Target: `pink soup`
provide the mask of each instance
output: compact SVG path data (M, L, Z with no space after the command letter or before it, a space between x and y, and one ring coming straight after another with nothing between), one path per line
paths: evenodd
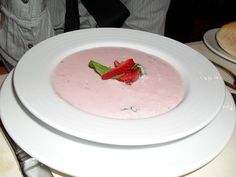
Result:
M53 86L57 94L65 101L81 111L108 118L125 119L139 119L148 118L160 115L169 111L176 107L180 103L184 96L184 84L178 72L169 64L165 61L157 57L138 50L128 48L116 47L99 47L80 51L65 58L58 64L53 74L52 81ZM145 70L145 75L141 76L138 80L130 85L118 81L113 79L106 80L102 80L100 76L92 69L88 67L89 60L93 60L107 66L114 67L113 62L116 60L121 61L128 58L133 58L135 62L141 64Z

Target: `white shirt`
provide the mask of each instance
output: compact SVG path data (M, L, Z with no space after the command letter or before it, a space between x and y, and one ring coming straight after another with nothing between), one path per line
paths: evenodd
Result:
M0 57L7 66L10 69L15 66L22 56L27 50L41 41L58 34L62 33L64 30L65 0L0 0L0 10L1 14L0 31ZM146 31L158 34L164 35L165 23L166 14L169 6L170 0L120 0L130 11L130 16L127 18L122 27ZM79 0L80 24L81 29L98 27L95 20L89 13Z

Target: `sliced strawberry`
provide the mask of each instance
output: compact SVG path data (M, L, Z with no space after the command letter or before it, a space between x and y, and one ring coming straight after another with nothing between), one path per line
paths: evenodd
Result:
M140 69L139 67L135 69L126 73L120 77L119 76L118 80L126 83L129 84L136 81L138 79L141 72L141 67Z
M114 62L114 66L117 67L121 64L119 61L115 60Z
M131 68L135 65L135 63L132 58L130 59L128 59L122 63L121 64L110 71L106 73L101 76L104 80L112 78L115 76L119 75L128 71L132 69Z

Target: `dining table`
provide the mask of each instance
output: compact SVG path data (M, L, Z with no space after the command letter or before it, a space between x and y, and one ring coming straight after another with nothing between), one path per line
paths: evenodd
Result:
M236 177L236 132L235 130L230 140L221 152L212 160L208 163L202 167L188 174L185 174L185 177ZM6 138L1 128L0 129L0 177L24 177L21 171L15 155L13 151L6 140ZM218 66L222 66L236 75L236 63L225 59L213 52L205 45L203 41L194 41L196 42L184 43L188 46L202 54L207 59L214 63L219 72L224 80L230 83L236 82L226 71ZM51 172L54 177L69 177L69 176L60 172L50 168ZM8 74L2 74L0 77L0 83L3 83ZM236 94L236 92L234 89L227 87L232 94ZM217 138L216 136L211 138ZM235 96L234 99L235 102ZM158 171L158 166L157 169Z

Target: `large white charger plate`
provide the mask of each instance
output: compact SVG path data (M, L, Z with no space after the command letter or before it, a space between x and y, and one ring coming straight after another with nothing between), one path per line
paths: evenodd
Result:
M217 42L216 37L216 32L220 29L218 28L214 28L216 29L212 29L207 31L206 32L203 37L203 40L207 47L212 51L218 55L229 61L234 62L232 63L236 63L236 57L233 56L229 54L222 49Z
M22 57L15 70L13 83L17 94L19 98L25 107L40 120L57 129L68 134L87 140L108 144L125 145L143 145L161 143L178 139L198 131L212 121L220 109L223 103L225 95L225 87L222 79L219 73L213 65L203 56L189 47L178 42L162 36L150 33L140 31L124 29L112 29L108 28L102 29L97 29L80 30L56 36L42 42L34 47ZM157 117L138 120L126 120L110 119L97 116L81 111L75 108L59 97L54 90L51 83L51 78L54 70L58 63L71 54L85 49L105 46L110 46L134 48L157 56L171 64L180 74L184 82L185 88L185 95L183 101L174 109L165 114Z
M106 145L87 141L65 134L47 125L34 116L25 109L18 99L13 90L11 76L10 74L2 86L0 101L0 108L2 121L6 129L12 138L29 154L45 164L61 172L71 175L85 177L134 177L181 176L197 169L206 164L218 155L223 149L230 139L235 129L236 117L235 104L229 92L226 92L226 98L221 109L213 121L200 131L183 139L159 145L139 146L134 147Z

